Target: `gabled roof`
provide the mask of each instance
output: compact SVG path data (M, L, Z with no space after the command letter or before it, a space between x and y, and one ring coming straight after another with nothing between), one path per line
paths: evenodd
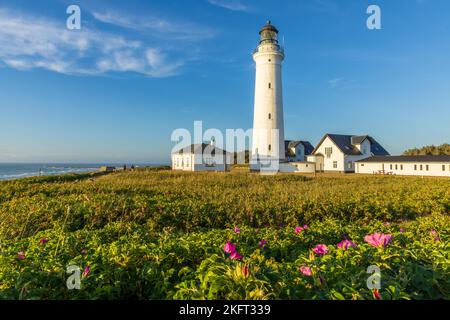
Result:
M388 151L381 146L373 137L369 136L368 137L368 138L371 144L371 153L376 156L388 156L390 155Z
M370 136L366 135L360 136L347 135L331 134L326 134L321 140L315 149L313 150L312 155L316 152L326 138L329 137L340 150L346 155L363 155L355 145L361 144L364 140L369 139L371 146L371 153L374 155L380 155L385 156L390 154L374 139Z
M364 135L362 136L352 136L351 138L351 142L353 145L357 145L363 143L365 139L366 140L369 136L368 135Z
M228 153L228 152L222 149L210 144L203 143L201 144L192 144L189 146L185 147L173 152L172 154L202 154L206 151L211 153L211 155Z
M358 162L385 163L393 162L391 163L402 162L418 162L416 163L425 162L441 162L450 163L450 155L420 155L418 156L374 156L361 160L355 162Z
M286 155L293 156L295 156L295 154L292 154L291 150L289 149L297 147L300 144L302 144L305 150L305 155L309 155L313 153L314 148L311 143L307 141L303 141L299 140L300 141L294 140L285 140L285 149Z
M310 142L306 141L302 141L300 142L304 145L305 151L305 155L311 155L314 150L314 147Z

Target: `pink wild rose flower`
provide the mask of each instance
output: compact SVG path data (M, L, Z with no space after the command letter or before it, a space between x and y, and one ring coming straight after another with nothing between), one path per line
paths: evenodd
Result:
M328 247L324 244L320 244L316 246L313 250L313 252L319 255L324 255L328 253Z
M263 248L267 243L267 240L261 240L259 243L259 247Z
M90 271L90 266L87 266L84 270L82 275L83 277L87 277L89 275Z
M307 276L311 276L312 274L312 272L310 268L306 266L302 266L302 268L301 266L299 270L303 275Z
M375 233L374 234L368 235L365 236L364 240L368 243L374 247L378 247L385 246L392 240L392 236L391 234Z
M337 247L341 249L347 250L350 247L356 247L356 245L353 241L347 240L343 240L337 244Z
M227 253L231 254L236 251L236 247L232 242L228 241L224 246L224 251Z
M17 259L20 260L24 260L25 258L25 253L22 251L21 251L17 253Z
M295 233L297 234L303 231L303 227L299 226L298 225L295 229Z
M236 251L235 251L231 253L230 258L232 260L238 260L242 259L242 255L241 255Z
M238 234L242 231L236 226L234 227L234 231L237 235Z

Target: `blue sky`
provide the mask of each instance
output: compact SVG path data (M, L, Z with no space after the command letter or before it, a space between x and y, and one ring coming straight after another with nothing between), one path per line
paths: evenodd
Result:
M202 120L205 128L252 128L254 69L251 54L258 42L258 31L270 18L285 39L286 57L283 68L286 139L304 139L316 144L325 133L370 134L380 141L393 155L411 147L450 142L450 2L445 0L397 0L393 1L319 0L268 1L234 0L64 1L0 0L0 141L0 162L167 162L173 143L169 138L175 128L192 129L194 120ZM70 31L65 28L67 7L70 3L80 5L82 14L82 29ZM368 30L366 26L368 4L378 4L382 11L382 30Z

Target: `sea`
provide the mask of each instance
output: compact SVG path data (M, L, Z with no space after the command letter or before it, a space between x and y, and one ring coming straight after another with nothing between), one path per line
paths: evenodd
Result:
M30 177L47 176L70 173L82 173L98 171L102 166L115 167L118 169L123 169L124 164L99 163L81 164L55 163L0 163L0 180L10 180ZM143 167L156 167L170 165L170 163L160 162L162 163L149 163L133 164L136 168ZM132 166L128 164L126 165L129 169Z
M71 173L81 173L94 172L99 170L101 166L108 166L115 167L119 169L123 169L123 164L75 164L59 163L61 164L53 163L49 164L41 163L0 163L0 180L11 180L29 177L42 176L57 175ZM170 165L170 163L149 163L145 164L134 164L135 168L144 167L155 167L163 165ZM130 168L131 164L126 166Z
M44 176L64 174L71 173L82 173L98 171L101 165L99 164L32 164L4 163L0 163L0 180L9 180L23 178L27 177Z

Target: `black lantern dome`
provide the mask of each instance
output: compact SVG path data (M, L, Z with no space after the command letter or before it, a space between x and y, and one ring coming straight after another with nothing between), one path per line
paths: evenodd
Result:
M278 42L277 38L278 32L277 28L272 25L270 20L269 20L259 33L260 35L260 44L269 43L273 43L278 44Z

